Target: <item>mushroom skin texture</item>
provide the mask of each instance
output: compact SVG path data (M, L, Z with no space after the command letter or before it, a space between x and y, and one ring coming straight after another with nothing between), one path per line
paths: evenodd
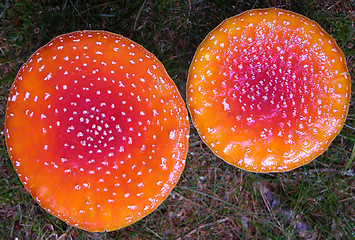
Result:
M21 68L12 86L6 112L6 143L11 160L20 180L33 197L46 211L71 225L88 231L97 232L116 230L132 224L155 210L167 197L177 183L184 168L188 147L189 124L187 110L179 91L161 63L154 55L136 43L120 35L104 31L78 31L59 36L35 52Z
M207 35L197 50L189 70L187 89L187 104L194 124L202 139L216 155L230 164L251 172L282 172L291 170L308 163L324 152L343 127L348 112L350 97L350 79L344 55L332 37L328 34L314 21L293 12L275 8L250 10L225 20Z

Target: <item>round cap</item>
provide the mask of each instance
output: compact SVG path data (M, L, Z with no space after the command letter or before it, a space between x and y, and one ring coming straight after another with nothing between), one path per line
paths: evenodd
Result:
M8 101L6 116L6 141L9 154L19 178L36 201L48 212L74 226L90 231L114 230L132 224L155 210L166 198L178 181L184 168L188 145L189 124L185 105L174 83L170 78L163 66L154 55L136 43L120 35L102 31L80 31L59 36L35 52L21 68L13 84Z
M343 54L332 37L325 32L318 24L299 14L275 8L267 9L251 10L226 20L208 34L197 50L190 67L187 86L187 103L194 124L203 140L215 154L227 162L248 171L259 172L281 172L290 170L308 163L325 151L330 143L341 130L348 112L350 93L350 78Z

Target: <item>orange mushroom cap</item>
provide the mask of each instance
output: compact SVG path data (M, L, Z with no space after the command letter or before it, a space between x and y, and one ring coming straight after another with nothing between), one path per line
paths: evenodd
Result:
M324 151L343 127L348 112L350 93L350 79L344 56L332 37L325 32L318 24L299 14L275 8L251 10L226 20L208 34L197 50L190 67L187 86L187 103L194 124L203 140L215 154L227 162L245 170L255 172L281 172L291 170L310 162Z
M19 178L36 201L48 212L76 227L91 231L114 230L132 224L155 210L166 198L178 181L184 168L188 145L188 117L185 105L174 83L170 78L163 66L154 55L136 43L120 35L102 31L78 31L57 37L35 52L21 68L13 84L8 101L6 116L6 141L9 154Z

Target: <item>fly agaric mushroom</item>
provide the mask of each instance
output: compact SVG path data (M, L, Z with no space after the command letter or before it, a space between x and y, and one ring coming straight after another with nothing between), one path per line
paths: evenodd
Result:
M114 230L132 224L155 210L166 198L179 179L184 167L188 146L188 115L183 101L175 85L162 65L154 55L136 43L120 35L102 31L79 31L57 37L35 52L21 68L13 84L8 101L6 116L6 141L9 154L19 178L36 201L48 212L76 227L91 231Z
M275 8L267 9L251 10L226 20L208 34L197 50L190 67L187 86L187 103L194 124L203 140L215 154L227 162L245 170L255 172L279 172L288 171L308 163L324 152L330 143L341 130L347 115L350 95L350 80L344 56L332 37L325 32L318 24L299 14Z

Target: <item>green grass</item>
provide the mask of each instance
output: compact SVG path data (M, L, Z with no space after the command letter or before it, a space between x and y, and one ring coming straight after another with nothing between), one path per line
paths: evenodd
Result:
M191 126L190 146L185 170L177 186L166 200L157 210L140 221L124 229L106 233L91 233L69 226L41 209L26 191L18 179L7 154L3 133L0 140L0 239L116 239L280 239L355 239L354 159L355 153L355 105L353 93L348 117L344 128L325 153L309 164L287 173L267 174L259 174L246 172L229 165L216 157L200 139L195 129ZM345 54L351 76L355 76L354 63L355 50L354 43L355 34L354 25L355 1L321 0L265 0L229 1L217 0L165 1L161 0L121 1L65 1L53 0L31 1L4 0L0 4L0 130L4 131L4 118L6 106L6 99L12 82L19 68L34 51L58 35L81 29L102 29L121 34L142 45L157 56L163 63L185 99L185 88L188 68L196 49L205 36L224 19L252 8L279 7L297 12L317 21L325 30L333 36ZM355 89L353 78L351 89Z

